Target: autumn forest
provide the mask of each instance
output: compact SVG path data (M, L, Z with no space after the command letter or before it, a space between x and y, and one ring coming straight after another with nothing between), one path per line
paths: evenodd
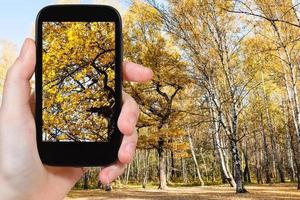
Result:
M299 11L292 1L193 1L169 1L166 5L151 1L145 3L135 2L129 9L125 19L124 41L126 58L152 68L156 74L154 80L148 84L126 84L126 90L135 97L142 111L138 125L139 139L139 149L134 162L129 166L124 177L126 181L139 182L144 185L149 181L159 181L159 187L163 189L170 183L178 181L186 183L197 182L201 185L216 183L226 183L234 188L239 193L246 192L245 183L297 182L300 190L300 108L298 96L300 62L299 61L300 45L299 41L300 25Z

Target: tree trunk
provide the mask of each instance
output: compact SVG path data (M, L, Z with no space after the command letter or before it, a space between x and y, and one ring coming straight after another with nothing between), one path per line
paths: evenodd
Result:
M175 168L175 164L174 153L172 149L171 150L171 179L174 179L176 176L177 178Z
M218 121L220 117L214 110L215 109L210 109L210 112L213 118L214 129L213 130L214 145L217 153L217 155L220 161L220 165L221 173L224 177L227 182L229 183L231 187L236 187L236 184L234 179L232 175L228 169L226 161L224 156L222 147L220 139L220 122L218 122Z
M272 122L272 121L269 110L268 104L269 100L267 94L266 94L264 78L264 74L263 72L261 73L262 79L262 83L264 98L264 103L266 114L269 129L271 145L272 149L272 154L273 160L277 169L279 175L280 181L280 182L284 183L285 182L285 178L283 168L280 160L278 154L276 144L276 140L274 132L274 128Z
M232 110L231 108L232 114L232 119L231 131L230 135L231 135L230 141L230 145L231 149L232 157L234 165L234 176L236 184L236 193L244 193L248 191L244 188L244 186L243 177L241 165L240 158L237 146L238 139L237 138L237 122L238 122L236 105L234 104L232 104Z
M158 148L159 164L159 189L163 190L166 189L167 189L167 185L166 168L166 162L165 157L164 144L163 138L159 138L158 144Z
M297 178L297 180L298 184L297 189L300 189L300 175L299 170L300 172L300 166L298 161L297 160L297 149L296 151L295 146L298 147L296 146L298 145L293 145L294 137L293 139L294 135L291 134L291 131L289 131L289 133L291 140L291 149L293 153L295 159L295 163L297 174L296 172Z
M286 71L284 74L284 78L286 90L288 98L289 104L290 105L293 112L292 113L294 125L296 131L297 143L297 150L294 149L295 158L297 173L297 183L298 181L297 189L300 189L300 145L300 121L298 99L298 97L294 95L297 94L296 86L292 87L290 85L288 80ZM290 70L292 74L293 70ZM285 67L282 68L285 70ZM294 75L290 76L293 77L293 76ZM292 84L292 85L296 85L294 84ZM293 146L294 145L290 146L293 147Z
M216 172L216 156L214 151L214 157L211 168L211 182L214 183L215 183L216 179L216 174L215 176Z
M202 161L203 159L203 164L205 173L206 181L208 182L209 181L209 177L207 168L207 164L203 154L203 148L200 148L200 154Z
M268 184L272 182L271 177L270 166L270 162L269 155L270 155L268 146L267 144L265 132L263 122L263 116L261 112L260 117L260 125L263 142L264 156L264 170L266 179L266 183L268 183Z
M198 162L196 157L193 144L192 137L188 126L187 128L188 137L191 153L192 153L192 157L196 168L198 178L201 185L202 186L204 186L204 182L201 175Z
M256 179L258 184L262 183L261 170L260 154L260 152L258 148L258 141L256 132L254 132L254 138L255 142L254 146L255 150L255 158L256 174Z
M129 180L129 176L131 167L131 163L130 162L127 166L125 176L125 185L127 185Z
M248 135L247 138L243 141L243 145L242 149L243 149L244 160L245 164L243 178L244 176L244 182L251 183L250 169L249 166L248 149ZM244 135L247 135L248 134L248 130L246 125L244 122L244 131L243 129Z
M291 151L291 144L290 135L288 132L286 135L286 151L288 166L288 171L289 177L291 181L294 181L295 177L295 171L294 166L293 155Z
M272 152L273 158L275 162L275 165L279 175L279 179L281 183L284 183L285 182L285 178L284 169L283 171L282 163L278 155L278 154L275 135L273 133L271 134L270 135L271 144L272 148Z
M185 158L181 158L182 172L183 183L186 183L184 184L188 183L188 178L186 164L186 159Z
M140 163L140 153L141 152L137 151L135 157L136 163L135 161L136 168L135 166L136 170L136 176L135 180L138 181L140 181L140 173L141 175L140 170L141 170ZM131 168L133 168L132 166ZM134 171L133 172L134 174Z
M293 157L292 148L292 142L291 140L289 126L288 127L289 121L289 112L288 105L285 105L285 102L283 102L283 110L285 122L285 140L286 151L288 170L289 179L293 182L295 178L295 173Z
M237 149L237 145L235 141L231 140L230 142L231 144L231 148L233 160L234 164L235 172L234 176L236 184L236 193L244 193L248 191L244 188L243 177L241 167L239 156L238 150Z
M249 167L248 158L247 150L244 150L245 167L244 170L244 182L251 183L250 171Z
M165 150L165 155L166 169L166 176L167 184L171 183L170 182L171 170L172 172L170 163L170 159L169 152L171 152L167 150L166 152Z
M149 162L150 154L149 150L146 150L146 153L144 165L144 177L142 187L145 188L146 188L148 182L149 170Z

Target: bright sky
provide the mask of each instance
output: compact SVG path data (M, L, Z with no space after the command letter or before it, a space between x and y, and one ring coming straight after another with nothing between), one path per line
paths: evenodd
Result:
M24 38L32 36L32 28L34 24L36 16L40 9L46 5L53 4L54 0L3 0L0 5L0 40L3 39L10 41L17 45L18 49L20 48L23 42ZM122 9L126 9L130 3L130 0L121 0ZM91 3L93 0L82 0L81 3Z

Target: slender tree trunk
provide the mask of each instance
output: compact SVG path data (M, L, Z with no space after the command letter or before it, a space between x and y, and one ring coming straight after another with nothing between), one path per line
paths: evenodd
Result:
M214 183L215 183L216 179L216 174L215 176L216 172L216 159L217 159L215 154L216 154L214 150L214 154L213 152L214 156L214 158L212 164L212 166L210 167L212 167L210 171L211 171L211 182Z
M125 185L127 185L129 180L130 171L131 167L131 163L130 162L127 166L125 176Z
M192 137L188 126L187 128L188 137L191 153L192 153L192 157L196 168L198 178L201 185L202 186L204 186L204 182L202 178L202 176L200 172L199 166L195 153L193 144Z
M256 174L256 179L258 184L262 183L261 171L260 158L260 152L258 146L258 141L256 132L254 132L254 138L255 144L254 142L255 154L255 158Z
M263 142L264 156L264 170L266 179L266 183L268 183L268 184L272 182L271 177L270 166L270 162L269 155L270 155L268 146L267 144L265 131L263 123L263 116L261 112L260 119L260 125Z
M285 182L285 178L283 168L277 152L276 140L274 132L274 128L272 123L272 119L271 118L268 104L269 102L268 96L267 96L265 88L264 74L262 71L261 75L262 79L262 83L264 99L264 103L266 114L268 125L269 129L270 137L272 152L273 161L275 162L275 166L278 172L280 180L280 182L284 183Z
M289 112L288 105L285 104L285 102L283 102L283 111L285 118L285 128L286 134L285 132L286 141L285 139L286 149L287 160L288 168L288 174L291 181L294 181L295 177L294 161L293 158L292 147L292 143L289 130L289 125L288 127L289 121Z
M238 122L236 105L234 104L232 104L232 126L230 135L231 135L230 141L230 145L231 149L232 157L234 165L234 176L236 184L236 193L244 193L248 191L244 188L244 186L243 177L241 163L239 154L238 150L237 141L238 143L237 134L237 122Z
M252 183L251 182L250 171L249 167L248 154L246 149L245 148L244 153L245 164L244 173L244 182Z
M281 183L284 183L285 182L285 178L284 169L283 171L282 163L279 157L277 149L277 145L276 144L277 142L274 134L273 133L271 134L270 135L271 144L272 148L272 152L273 158L275 162L275 166L277 170L279 175L279 179Z
M214 132L213 136L214 140L214 144L220 163L221 175L223 175L225 179L231 186L232 187L236 187L236 184L234 179L227 166L226 159L224 156L222 147L220 139L220 122L217 121L220 120L220 116L213 110L215 109L210 109L211 114L214 122L213 121L214 127L213 132Z
M135 158L136 162L135 161L136 168L135 166L136 170L136 179L134 180L139 181L140 179L141 170L140 163L140 152L138 151L137 150Z
M299 171L300 167L299 163L297 159L297 151L294 146L295 146L298 147L295 145L292 144L294 143L291 143L291 149L293 153L295 160L295 164L297 172L296 174L297 176L298 189L300 189L299 186L300 188L300 175ZM291 133L291 131L289 131L290 137L292 142L293 141L294 141L294 140L293 136L294 137Z
M242 147L243 151L245 165L244 170L244 182L252 183L251 182L250 169L249 165L248 150L248 136L243 142L244 146L243 144L244 147ZM247 135L248 133L247 127L245 123L244 124L244 135Z
M172 149L171 150L171 156L170 154L171 158L171 177L173 180L176 176L175 165L174 153Z
M297 70L295 66L291 61L290 54L289 56L289 51L283 41L281 35L277 26L276 23L272 22L271 23L274 30L277 35L282 47L283 47L284 53L283 53L278 50L279 55L284 58L287 62L282 63L282 68L283 68L285 84L288 97L291 107L293 111L292 113L293 115L294 124L296 132L297 142L297 154L296 158L297 174L298 184L297 189L300 189L300 108L298 96L297 85Z
M202 161L203 159L203 163L205 174L206 180L208 183L209 179L207 165L206 161L203 154L203 148L200 148L200 154Z
M185 158L181 158L182 172L183 183L186 183L184 184L188 183L188 178L186 164L186 159Z
M288 132L286 135L286 151L288 166L288 171L289 177L291 181L294 181L295 177L295 171L294 166L293 155L291 151L291 142L290 135Z
M149 170L149 165L150 159L149 161L150 155L150 154L149 150L146 150L146 153L144 165L144 177L142 187L145 188L146 188L148 182L149 172L150 168Z
M169 152L171 151L167 150L165 152L166 168L166 174L167 184L171 183L170 182L171 171L173 170L171 170L170 159Z

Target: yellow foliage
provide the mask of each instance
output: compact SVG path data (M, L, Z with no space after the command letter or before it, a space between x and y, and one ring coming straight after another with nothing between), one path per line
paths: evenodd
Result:
M0 101L4 84L5 77L8 69L13 63L16 57L17 52L16 50L16 46L12 43L8 41L2 40L0 40Z
M44 22L43 28L43 103L44 139L48 141L107 141L112 131L112 127L107 123L113 111L114 101L114 50L115 46L114 33L114 23L98 22ZM108 76L108 80L105 82L104 76ZM106 89L111 87L111 91Z

